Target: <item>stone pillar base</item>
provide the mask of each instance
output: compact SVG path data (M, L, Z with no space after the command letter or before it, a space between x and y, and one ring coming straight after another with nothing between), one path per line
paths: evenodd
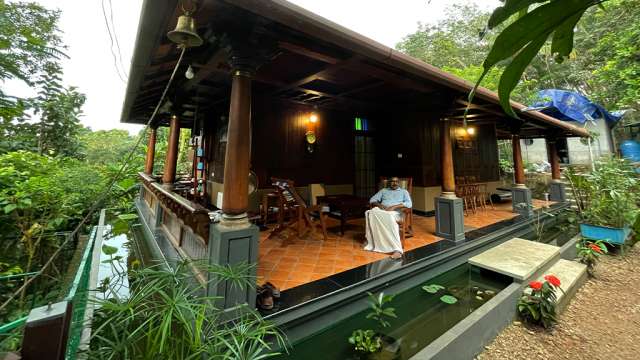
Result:
M461 241L465 239L464 228L464 223L463 202L460 198L448 196L440 196L435 198L436 235L452 241Z
M228 227L220 224L216 224L211 226L210 230L208 250L209 254L209 264L223 266L241 264L256 264L258 257L259 228L251 224L242 228L234 227ZM255 306L256 296L256 292L255 287L244 287L234 286L227 282L220 282L215 279L209 274L209 283L207 291L208 296L222 297L217 301L217 306L222 309L232 309L242 305L247 305L252 308ZM253 266L247 275L256 278L256 266Z
M520 186L516 185L516 186L512 188L512 196L513 212L526 216L530 216L533 214L532 201L532 195L531 190L524 186Z
M557 202L564 202L567 200L566 193L565 184L559 181L558 181L553 180L550 184L549 193L549 200Z

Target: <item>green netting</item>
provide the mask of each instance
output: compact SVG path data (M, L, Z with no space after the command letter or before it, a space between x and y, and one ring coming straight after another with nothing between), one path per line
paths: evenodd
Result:
M92 256L97 230L95 226L91 233L73 282L65 299L72 302L72 321L70 326L66 354L65 359L75 359L77 351L81 341L82 333L85 323L85 316L89 292L89 281L92 268Z

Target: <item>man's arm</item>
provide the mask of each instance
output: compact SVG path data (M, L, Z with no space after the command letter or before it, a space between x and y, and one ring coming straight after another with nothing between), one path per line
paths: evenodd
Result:
M407 208L412 208L412 201L409 193L406 189L403 193L404 196L402 205Z
M385 209L385 207L381 204L382 200L382 194L383 190L379 190L375 195L370 198L369 203L374 206L378 207L382 209Z

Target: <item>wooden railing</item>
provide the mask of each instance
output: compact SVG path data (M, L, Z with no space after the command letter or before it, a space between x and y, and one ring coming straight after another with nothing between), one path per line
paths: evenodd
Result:
M204 240L205 244L208 244L209 232L209 228L211 221L209 214L209 210L201 205L193 202L173 192L171 184L161 184L154 178L144 173L139 173L141 180L146 191L153 193L164 209L168 210L178 218L182 223L190 228L196 234Z

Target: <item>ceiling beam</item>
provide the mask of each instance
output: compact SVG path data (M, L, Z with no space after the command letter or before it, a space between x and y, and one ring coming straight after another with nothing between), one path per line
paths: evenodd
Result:
M342 61L342 60L336 57L322 53L309 49L305 47L290 43L281 41L277 44L281 48L289 51L293 53L324 62L330 64L336 64Z

